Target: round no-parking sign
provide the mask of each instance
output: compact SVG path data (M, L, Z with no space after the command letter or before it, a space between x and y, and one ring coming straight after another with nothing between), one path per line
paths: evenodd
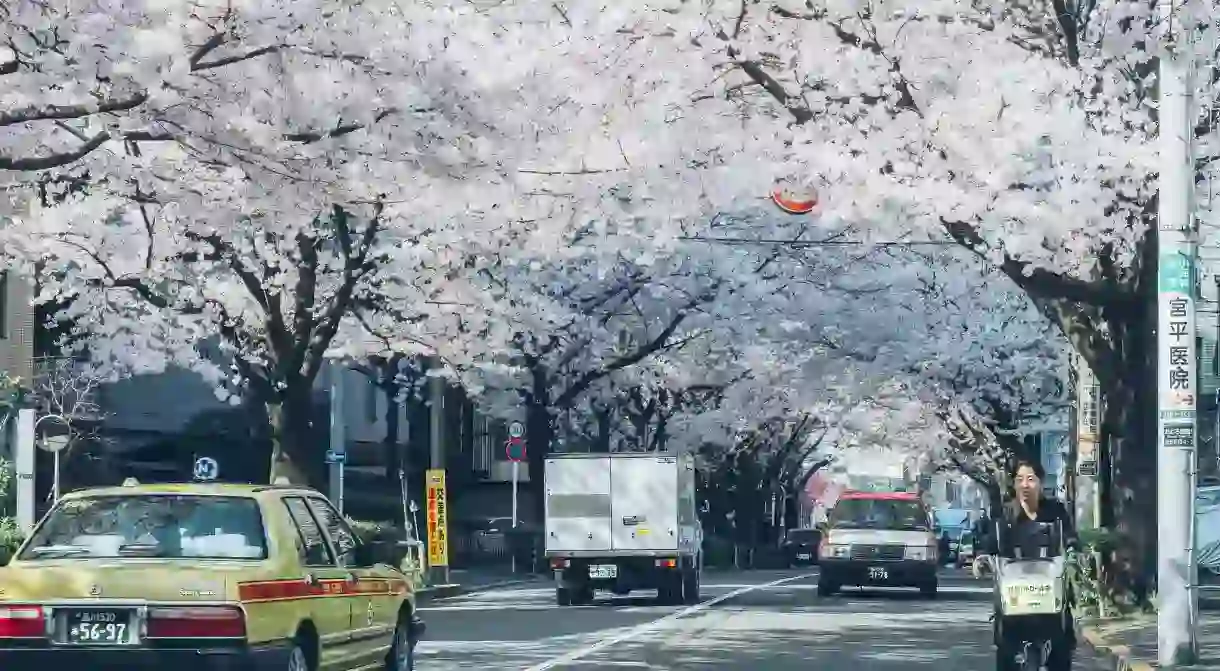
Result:
M201 457L195 461L193 468L193 476L196 480L205 481L215 480L218 476L219 472L219 466L217 461L210 457Z

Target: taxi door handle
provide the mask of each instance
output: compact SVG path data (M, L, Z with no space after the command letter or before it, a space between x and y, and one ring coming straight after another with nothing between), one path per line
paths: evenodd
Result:
M319 585L319 580L315 575L311 573L307 573L304 577L304 581L307 585L314 586Z
M358 577L353 573L348 573L345 577L346 582L349 584L354 584L358 582Z

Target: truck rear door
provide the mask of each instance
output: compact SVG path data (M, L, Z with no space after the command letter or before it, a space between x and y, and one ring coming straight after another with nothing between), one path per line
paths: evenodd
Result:
M678 466L676 457L631 457L612 459L611 464L611 484L613 504L612 535L613 549L617 551L676 551L678 544L678 502L679 498L677 472Z
M609 458L559 458L547 460L545 474L546 498L545 506L546 534L545 548L547 552L609 551L611 544L611 492Z

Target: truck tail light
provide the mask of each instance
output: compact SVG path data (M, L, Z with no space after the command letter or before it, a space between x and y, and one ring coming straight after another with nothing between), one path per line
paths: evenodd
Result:
M663 568L675 568L677 565L677 560L672 558L668 559L660 559L656 560L656 566Z
M10 606L0 606L0 639L15 638L43 638L46 634L46 625L42 607L34 605L12 605Z
M569 559L556 557L551 559L551 567L554 569L563 569L569 567Z
M189 607L154 607L149 610L147 624L147 637L152 638L216 638L237 639L246 637L246 623L243 611L235 606L193 606Z

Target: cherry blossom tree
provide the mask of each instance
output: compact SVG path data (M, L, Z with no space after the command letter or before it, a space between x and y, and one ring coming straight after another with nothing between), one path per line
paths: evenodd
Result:
M1151 104L1161 29L1152 4L1122 0L1066 4L1044 2L918 3L902 2L747 3L723 2L691 10L674 25L698 25L696 42L725 74L720 92L756 112L786 115L774 132L795 173L812 177L827 187L826 215L869 226L875 236L945 237L985 259L1015 282L1063 332L1099 377L1107 403L1102 431L1116 458L1113 519L1139 563L1147 561L1155 537L1152 505L1154 384L1149 379L1152 325L1144 302L1155 283L1155 110ZM1185 47L1216 44L1207 2L1175 5L1176 26L1202 27L1202 37ZM1214 146L1211 119L1201 119L1195 133L1203 146ZM1198 163L1201 180L1213 167L1206 153Z
M665 83L664 72L640 77L653 54L614 52L633 45L633 36L618 32L625 14L590 5L480 8L460 2L404 6L380 2L353 5L325 0L248 6L204 0L84 8L55 1L2 6L11 38L0 50L0 172L5 252L30 271L40 271L41 302L63 306L58 317L75 321L96 358L112 362L118 374L153 372L171 363L193 366L227 389L265 402L275 431L274 473L311 481L311 390L327 356L359 357L393 333L393 352L441 354L458 343L485 361L542 354L549 330L519 328L523 320L597 319L567 307L521 315L544 304L500 302L492 313L510 318L481 320L462 299L488 299L483 270L553 268L576 230L611 226L618 238L584 243L589 267L615 269L650 268L686 230L771 180L765 174L748 181L717 167L725 138L700 138L681 109L636 103ZM658 329L613 330L622 363L598 355L554 398L567 403L599 380L599 363L617 370L679 332L694 330L682 317L723 288L714 283L671 305L656 300L647 321ZM571 81L596 71L601 88L577 91ZM674 57L701 63L701 53L673 51Z

